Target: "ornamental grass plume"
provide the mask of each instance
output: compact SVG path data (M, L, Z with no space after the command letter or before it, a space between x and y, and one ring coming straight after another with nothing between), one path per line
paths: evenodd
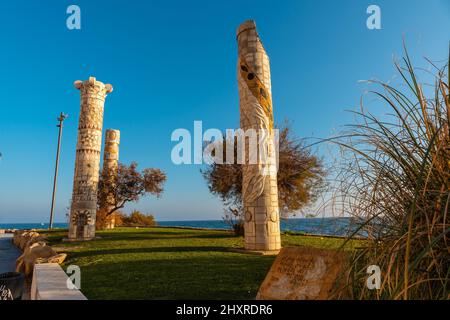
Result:
M355 232L366 230L368 237L367 245L355 252L350 271L345 282L354 299L450 299L449 271L450 261L449 217L450 197L450 109L448 65L440 67L429 61L433 83L427 86L420 82L405 47L404 59L394 64L403 84L398 88L380 81L371 81L378 89L369 93L390 110L390 114L378 117L367 111L361 102L361 110L356 112L357 123L349 126L348 131L333 141L340 146L344 157L344 164L337 179L339 202L344 211L362 221ZM370 290L366 285L367 267L371 265L378 265L381 270L381 284L379 290Z

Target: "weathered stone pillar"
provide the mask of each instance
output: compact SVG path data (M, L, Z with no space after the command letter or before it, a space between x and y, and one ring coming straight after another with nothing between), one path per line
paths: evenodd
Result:
M95 237L95 225L97 205L97 194L99 175L101 145L102 137L103 115L105 98L108 93L112 92L112 86L109 84L104 84L91 76L87 81L75 81L74 86L81 91L81 104L78 131L78 137L76 151L75 169L73 191L70 218L69 232L68 236L69 240L89 240Z
M246 141L246 157L243 167L243 197L245 228L245 250L277 252L281 248L280 231L280 223L278 199L275 138L273 124L273 115L271 93L271 83L269 59L256 30L255 21L246 21L237 30L238 53L239 57L238 68L238 84L240 99L240 127L246 132L250 129L254 129L258 134L257 144L258 156L258 163L253 163L248 159L250 146L251 138ZM266 155L261 157L261 152L264 148Z
M114 183L117 176L118 168L119 153L120 135L120 130L107 129L106 132L104 152L103 165L103 173L112 178L109 183ZM112 214L106 218L106 229L113 229L115 226L115 216L116 215ZM109 194L108 203L114 199L114 194ZM105 208L105 212L109 212L112 208L110 206Z

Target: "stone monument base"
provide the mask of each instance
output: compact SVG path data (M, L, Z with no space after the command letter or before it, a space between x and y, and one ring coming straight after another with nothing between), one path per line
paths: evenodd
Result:
M315 300L348 299L350 296L348 290L347 282L348 272L350 268L350 256L347 252L328 249L321 249L310 247L294 246L296 247L284 247L276 258L259 289L256 300Z

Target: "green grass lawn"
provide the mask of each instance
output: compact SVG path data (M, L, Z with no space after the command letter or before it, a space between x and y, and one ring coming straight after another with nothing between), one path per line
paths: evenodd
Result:
M252 255L230 252L229 248L243 248L243 238L226 231L219 231L165 228L118 228L112 231L100 231L96 233L101 239L85 242L60 242L67 235L67 231L63 230L41 232L49 237L51 244L60 251L68 253L68 257L63 266L78 265L81 270L81 291L90 299L254 299L259 288L275 257ZM282 235L282 246L297 245L336 249L342 245L343 239L298 235ZM348 242L347 249L360 245L360 241Z

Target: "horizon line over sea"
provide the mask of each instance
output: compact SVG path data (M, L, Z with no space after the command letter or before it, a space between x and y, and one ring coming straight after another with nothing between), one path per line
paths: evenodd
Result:
M298 217L286 218L281 218L281 221L300 220L304 220L309 219L307 220L316 219L351 219L355 217L349 217L345 216L339 217L320 217L312 216L310 217ZM177 220L156 220L157 223L162 222L176 222L197 221L223 221L223 219L181 219ZM0 222L0 225L13 224L43 224L48 225L48 223L32 221L30 222ZM58 222L54 222L54 224L62 224L66 223L67 225L67 222L63 222L59 221Z
M354 232L358 225L352 217L341 217L305 218L300 218L282 219L280 225L282 231L301 232L318 235L345 236L349 235ZM189 220L163 221L156 221L157 226L170 227L184 227L195 228L218 229L228 230L231 229L230 225L226 222L222 220ZM0 229L48 229L48 223L0 223ZM68 223L64 222L53 223L54 228L68 228ZM358 234L364 236L364 233Z

